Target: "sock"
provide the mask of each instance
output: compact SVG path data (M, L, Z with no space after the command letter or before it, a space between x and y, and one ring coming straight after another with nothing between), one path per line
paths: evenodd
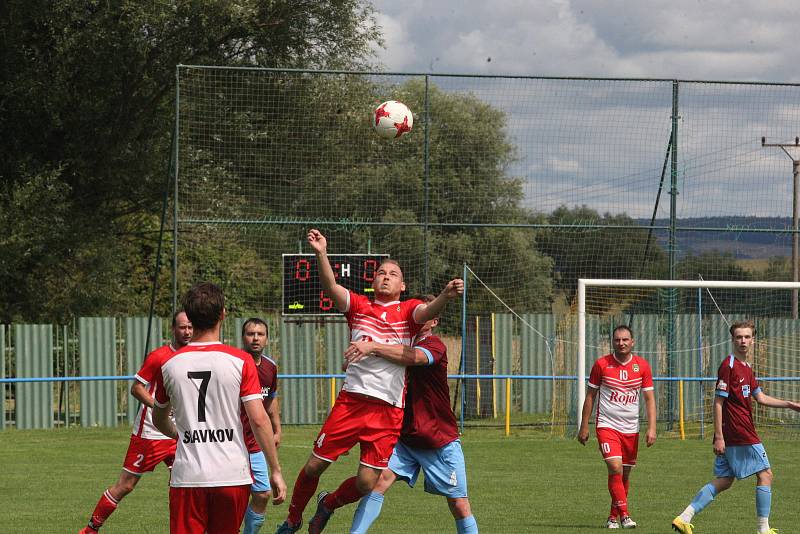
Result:
M352 477L347 479L333 492L327 495L323 501L323 505L331 512L338 508L350 503L358 501L364 496L357 488L357 477Z
M90 519L89 525L96 530L100 528L111 514L116 510L119 501L112 496L108 490L106 490L98 501Z
M616 519L617 515L617 509L613 502L613 498L612 500L610 510L608 515L609 519L613 518ZM626 499L629 492L630 483L630 479L623 478L623 486L625 491Z
M612 502L612 507L616 509L617 515L623 517L628 515L627 504L627 500L621 474L608 474L608 487Z
M700 489L691 502L680 516L685 522L690 522L695 514L700 512L713 501L717 494L717 490L710 482Z
M478 534L478 530L477 523L474 516L471 515L465 518L456 520L456 526L458 534Z
M759 532L769 532L769 527L768 518L769 518L771 506L771 486L756 486L756 508Z
M300 472L295 483L288 514L287 521L292 525L297 525L301 523L302 519L302 514L310 499L315 493L319 482L319 478L311 477L305 473L304 467Z
M245 515L242 534L256 534L260 531L261 527L265 521L265 515L254 512L249 504Z
M354 515L350 530L350 534L365 534L374 521L380 514L384 498L382 494L372 492L361 499Z

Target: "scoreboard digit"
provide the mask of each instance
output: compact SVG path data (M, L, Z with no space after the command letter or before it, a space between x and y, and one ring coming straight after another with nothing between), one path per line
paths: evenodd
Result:
M283 275L282 316L305 316L338 315L339 311L335 307L333 301L324 291L321 286L316 256L312 254L283 254ZM372 285L377 269L384 260L390 258L388 254L334 254L328 256L337 283L353 292L371 296L373 291Z

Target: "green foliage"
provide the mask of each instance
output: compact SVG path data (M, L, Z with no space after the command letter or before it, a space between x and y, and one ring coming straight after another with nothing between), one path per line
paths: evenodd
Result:
M578 278L653 278L655 273L666 265L666 256L655 235L649 235L648 230L640 227L638 223L626 215L600 214L586 206L571 208L562 206L547 217L547 223L563 226L543 232L538 244L539 250L553 258L557 275L556 286L570 299L575 294Z
M175 66L181 64L261 65L275 67L357 68L369 65L372 44L381 42L371 5L358 0L301 2L216 0L202 3L169 0L112 2L67 0L56 2L10 0L0 5L0 129L4 141L0 146L0 217L5 222L0 240L0 322L61 319L78 314L142 313L147 310L154 255L174 112ZM158 301L161 314L170 306L169 284L162 283ZM204 273L200 265L187 267L190 271Z

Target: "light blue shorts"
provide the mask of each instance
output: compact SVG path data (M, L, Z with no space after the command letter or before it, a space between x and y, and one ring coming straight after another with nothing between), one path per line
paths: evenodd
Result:
M766 451L761 443L751 445L727 446L725 450L725 454L721 456L716 456L714 471L715 477L734 477L740 480L759 472L770 468L769 462Z
M272 490L269 481L269 469L263 452L260 451L255 453L250 453L250 460L251 472L253 479L253 483L251 486L251 492L268 492Z
M451 498L467 498L467 490L466 471L464 455L458 439L438 449L425 449L411 448L398 441L387 466L401 479L405 480L409 486L414 487L421 468L424 475L424 488L426 492Z

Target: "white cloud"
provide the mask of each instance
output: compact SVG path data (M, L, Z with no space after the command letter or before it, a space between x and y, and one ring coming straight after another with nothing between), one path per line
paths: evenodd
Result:
M779 0L752 2L734 2L726 0L649 0L645 2L612 0L439 0L435 2L378 0L373 3L382 14L388 47L379 55L389 70L409 70L427 72L622 77L684 78L791 81L800 80L792 47L800 12L800 2Z

